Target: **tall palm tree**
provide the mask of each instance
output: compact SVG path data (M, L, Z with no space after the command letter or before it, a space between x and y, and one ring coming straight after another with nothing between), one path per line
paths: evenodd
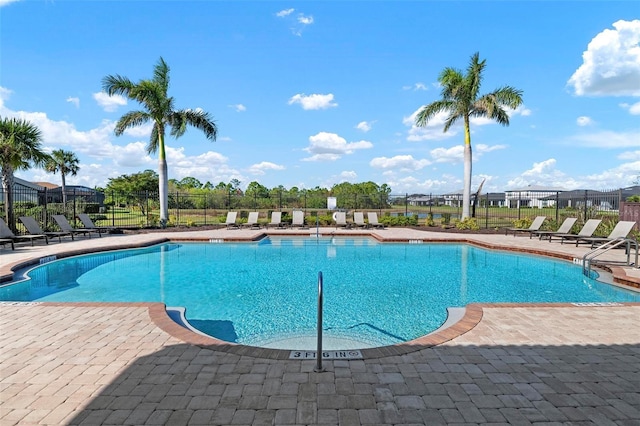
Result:
M80 168L78 164L79 161L75 153L59 149L51 152L50 159L45 165L45 170L51 173L60 173L62 183L61 187L62 191L62 200L64 205L66 206L67 199L66 188L66 175L76 176L76 175Z
M15 221L13 205L14 174L15 170L27 170L33 166L43 166L50 157L41 150L42 135L37 126L25 120L5 117L0 119L0 162L2 186L5 197L5 221L15 232Z
M491 119L504 126L509 126L509 116L504 107L515 109L522 104L522 92L510 86L504 86L484 95L479 95L479 92L486 60L479 61L479 53L475 53L472 57L465 75L459 70L447 67L441 73L438 78L442 89L441 93L442 99L433 102L423 107L416 116L416 126L423 127L437 114L441 112L449 112L442 132L447 132L458 120L463 120L464 132L464 179L462 219L469 217L472 169L472 154L470 132L470 118L483 117Z
M217 127L211 116L200 109L190 109L174 110L174 98L167 95L169 84L169 67L161 56L154 68L154 75L152 79L140 80L137 84L127 78L119 75L109 75L102 79L103 90L111 96L116 94L123 95L137 102L143 107L143 111L131 111L123 115L115 125L115 135L120 136L128 128L152 122L153 126L149 143L147 147L148 154L158 152L159 172L160 223L164 228L168 220L168 177L165 147L165 130L167 125L171 128L170 134L176 138L181 137L185 132L188 124L204 132L207 139L215 141L217 134Z

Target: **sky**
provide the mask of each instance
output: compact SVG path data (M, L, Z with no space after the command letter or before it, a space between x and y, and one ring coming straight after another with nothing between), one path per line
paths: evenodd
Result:
M152 77L154 66L161 56L170 67L169 95L175 98L175 108L200 108L213 115L218 131L217 141L208 141L201 131L191 127L180 139L166 139L169 179L193 178L216 185L236 178L244 189L253 180L267 187L328 188L342 182L388 184L394 194L442 194L462 189L464 132L460 124L443 133L444 114L435 116L426 127L415 127L415 116L423 106L442 98L437 76L448 66L465 72L472 55L477 52L486 63L480 94L508 85L523 91L523 105L510 112L509 127L484 119L472 119L473 191L484 180L483 193L519 189L532 185L566 189L613 189L632 185L640 179L640 9L635 1L257 1L142 1L0 0L0 116L27 119L42 130L44 150L64 149L76 153L81 165L77 176L67 176L67 184L105 187L110 178L157 168L157 155L146 152L151 126L134 127L118 138L114 133L115 123L124 113L141 109L139 104L119 96L110 97L101 90L104 76L119 74L136 82ZM15 173L22 179L60 184L61 177L35 168Z

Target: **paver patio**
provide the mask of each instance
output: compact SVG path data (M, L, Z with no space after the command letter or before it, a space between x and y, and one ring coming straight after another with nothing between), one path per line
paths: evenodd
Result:
M478 305L471 307L482 316L464 333L436 346L406 345L401 355L384 356L383 352L360 360L324 361L325 372L314 372L315 361L301 361L234 353L205 340L196 345L158 323L158 304L93 304L1 303L0 308L0 425L59 424L165 424L262 425L299 424L354 425L399 424L551 424L640 425L640 304L592 307L565 305ZM20 255L5 250L0 253L0 276L10 265L65 251L88 251L94 246L120 246L146 244L165 236L147 234L97 239L19 249ZM580 257L585 249L509 236L477 236L479 243L533 250L549 247L555 254ZM171 234L170 238L248 238L250 230ZM426 236L413 230L385 230L387 239L412 239ZM452 238L446 234L427 237Z

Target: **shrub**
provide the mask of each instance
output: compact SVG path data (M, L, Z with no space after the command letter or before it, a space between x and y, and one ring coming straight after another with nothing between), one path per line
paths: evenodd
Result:
M429 212L425 221L425 226L429 226L431 227L435 226L435 223L433 217L433 213Z
M449 225L451 220L451 213L443 213L442 216L441 223L444 225Z
M91 214L95 214L99 213L100 205L97 203L86 203L84 207L84 213Z
M475 218L470 218L468 217L462 220L456 220L455 223L456 228L462 230L472 230L476 231L480 229L480 228Z
M533 221L531 218L527 217L519 219L517 219L512 221L513 227L518 228L525 229L530 227Z
M626 201L631 202L640 202L640 195L632 195L634 196L627 197Z

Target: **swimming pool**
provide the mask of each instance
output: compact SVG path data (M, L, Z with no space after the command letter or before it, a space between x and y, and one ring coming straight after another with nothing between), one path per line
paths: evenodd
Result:
M463 244L414 244L380 243L368 238L299 238L270 237L254 243L169 243L147 248L103 253L56 260L28 271L30 279L0 288L0 301L162 302L169 306L186 307L186 317L190 324L205 333L223 340L250 345L291 349L309 349L285 345L315 334L317 301L317 275L322 270L324 278L324 333L326 337L355 342L357 348L381 346L412 340L436 329L446 320L447 308L475 302L640 302L640 294L583 277L581 267L567 262L527 255L487 250Z

